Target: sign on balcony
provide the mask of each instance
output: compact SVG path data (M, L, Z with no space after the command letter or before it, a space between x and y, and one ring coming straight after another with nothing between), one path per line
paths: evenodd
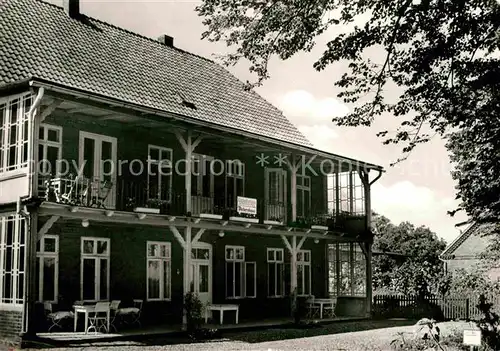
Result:
M237 212L240 214L246 214L256 216L257 214L257 199L238 196L237 199Z

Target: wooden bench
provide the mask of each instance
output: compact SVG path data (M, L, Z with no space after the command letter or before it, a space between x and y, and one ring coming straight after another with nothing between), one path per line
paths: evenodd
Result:
M223 322L223 317L224 311L235 311L236 313L236 324L238 324L239 306L240 305L230 304L215 304L211 305L208 305L205 310L205 323L209 322L208 321L208 317L209 311L219 311L220 315L220 323L222 326Z

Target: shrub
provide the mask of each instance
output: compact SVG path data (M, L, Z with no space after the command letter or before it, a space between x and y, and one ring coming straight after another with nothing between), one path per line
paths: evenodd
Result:
M193 292L188 292L184 298L184 308L186 313L187 325L187 332L191 333L201 328L203 318L202 315L203 305L196 294Z
M478 307L481 312L483 316L477 323L478 326L481 330L485 346L488 346L492 350L497 350L500 344L500 316L492 311L493 304L487 301L486 297L481 293L479 300Z

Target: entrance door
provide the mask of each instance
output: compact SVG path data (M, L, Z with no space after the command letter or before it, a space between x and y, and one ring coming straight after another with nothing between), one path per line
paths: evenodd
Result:
M112 186L104 203L107 208L115 208L116 186L117 150L117 139L113 137L85 132L80 132L79 145L79 164L81 168L83 164L83 176L90 181L89 192L89 199L94 199L101 195L102 196L104 191L109 191L102 186L111 182Z
M194 290L203 304L206 305L212 302L212 245L205 243L200 242L193 244L192 248L191 271L191 281L193 282Z
M201 213L213 213L214 205L214 176L211 170L211 163L214 159L213 157L204 155L194 154L193 156L191 190L192 215L198 215Z
M287 175L286 171L280 168L267 168L265 171L265 219L270 220L286 222L287 212Z

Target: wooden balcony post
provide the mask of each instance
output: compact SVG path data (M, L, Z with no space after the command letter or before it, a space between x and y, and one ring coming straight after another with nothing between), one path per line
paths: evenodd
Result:
M185 175L186 209L186 214L188 215L192 212L191 193L192 184L191 183L193 153L195 149L199 144L203 138L201 136L197 137L193 142L192 134L191 130L188 129L186 139L177 131L175 133L177 138L185 152L185 160L186 166Z
M188 132L186 143L186 170L185 181L186 203L186 214L188 215L192 212L191 195L191 190L192 186L191 182L192 178L192 161L193 157L192 156L193 152L191 131Z
M292 236L292 243L291 248L292 246L291 255L291 281L290 285L291 289L290 288L291 292L294 292L297 287L297 245L296 236Z
M186 294L191 291L191 250L192 244L191 240L192 228L188 225L185 229L185 243L183 257L183 261L184 265L183 269L184 297L185 299ZM183 312L183 325L187 327L187 317L185 309Z

